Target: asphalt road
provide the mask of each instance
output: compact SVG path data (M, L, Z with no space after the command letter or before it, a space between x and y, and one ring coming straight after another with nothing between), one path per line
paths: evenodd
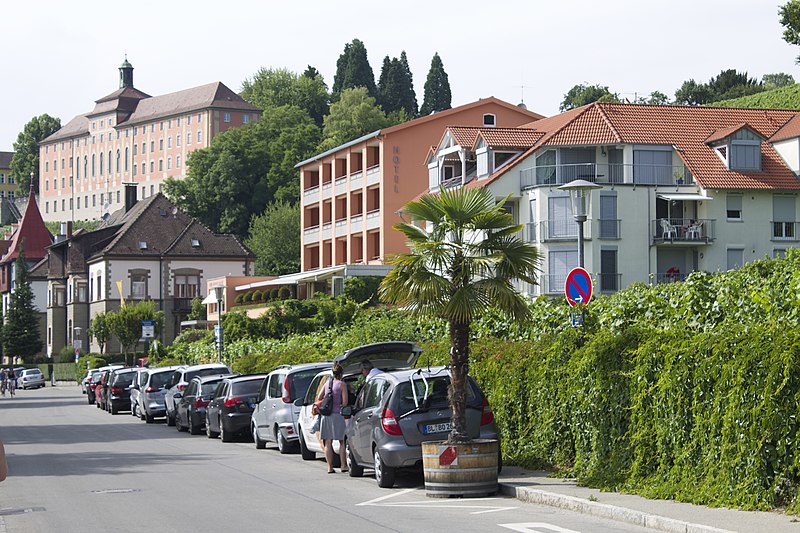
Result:
M275 449L257 450L250 442L228 443L178 432L162 422L150 426L125 413L112 416L89 405L77 387L20 391L15 398L0 397L0 437L5 443L10 472L7 480L0 484L0 533L140 532L217 531L343 532L510 531L549 533L592 532L643 532L642 528L521 502L501 496L481 499L430 499L425 496L421 474L400 475L395 489L380 489L369 475L357 480L338 472L328 476L323 460L303 462L298 455L280 455Z

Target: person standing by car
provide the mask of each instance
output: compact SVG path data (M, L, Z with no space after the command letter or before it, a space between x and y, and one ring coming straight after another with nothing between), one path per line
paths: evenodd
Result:
M366 382L375 376L384 372L377 368L375 368L371 361L364 359L360 364L361 372L364 377Z
M342 406L348 405L348 393L347 386L342 379L343 368L339 363L335 363L332 369L332 383L328 383L323 389L319 395L316 402L318 407L323 404L327 395L332 395L332 408L330 413L326 415L322 414L320 422L320 438L323 444L329 474L334 473L333 460L334 456L333 441L339 440L339 453L343 472L347 472L346 464L346 450L344 441L346 425L344 418L341 413Z

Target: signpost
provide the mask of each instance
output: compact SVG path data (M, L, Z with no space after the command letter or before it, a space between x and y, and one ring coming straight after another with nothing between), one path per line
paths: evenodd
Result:
M591 299L593 291L593 287L590 275L584 268L576 267L570 271L566 278L565 287L565 293L568 304L573 307L580 306L588 304Z
M142 339L150 339L154 337L155 321L153 320L141 320L142 332Z

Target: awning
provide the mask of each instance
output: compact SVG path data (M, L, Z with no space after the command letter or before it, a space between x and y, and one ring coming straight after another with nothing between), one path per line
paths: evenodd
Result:
M217 303L216 297L214 292L211 292L203 299L201 303L205 305L213 304Z
M713 198L705 196L699 194L681 193L657 193L656 196L663 199L670 201L698 201L713 200Z

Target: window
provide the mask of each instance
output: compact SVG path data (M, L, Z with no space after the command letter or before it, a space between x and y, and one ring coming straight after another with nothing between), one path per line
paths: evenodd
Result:
M168 119L167 126L168 129L172 127L172 120L170 119Z
M172 137L170 136L171 137L167 137L167 146L168 148L172 148Z
M49 162L46 161L45 164L45 171L48 172L49 172Z
M57 202L55 199L53 202L53 211L54 213L57 212Z
M245 124L249 123L250 119L250 118L249 114L245 113L244 115L243 113L243 123Z
M141 150L142 154L145 154L146 152L146 143L144 142L143 141Z
M556 150L547 150L536 156L536 184L555 184L557 171L556 162Z
M729 168L732 170L740 170L761 171L761 139L753 132L747 128L743 128L734 134L731 139L730 146L730 151Z
M139 145L135 144L133 146L133 154L134 156L138 155L138 146Z
M564 290L567 275L569 271L578 266L578 250L566 250L564 251L551 251L548 255L548 283L546 289L548 293L556 293Z
M167 169L170 170L172 169L172 157L170 156L168 156L167 161Z
M77 200L77 209L81 209L81 199L78 195Z
M99 272L96 278L96 287L94 295L96 299L96 300L100 300L103 298L102 283L102 277L100 273Z
M159 130L162 131L164 130L164 123L162 120L159 125Z
M45 189L46 191L49 190L49 180L45 180ZM3 182L1 181L0 181L1 184Z
M104 176L104 153L101 152L99 155L99 166L100 176Z
M737 248L729 248L727 251L727 270L731 270L739 268L744 264L743 257L744 250Z
M155 152L155 142L153 139L151 142L150 151L151 153Z
M599 233L599 238L604 239L619 239L619 227L617 215L617 196L609 194L601 194L600 199Z
M154 185L151 184L150 187L150 195L152 196L154 193Z
M773 239L784 240L796 240L795 223L795 206L796 202L794 196L783 196L777 195L773 197Z
M125 148L125 152L124 171L128 173L129 167L129 148L127 147Z
M192 143L191 132L187 132L187 141L186 139L187 145L190 145Z
M181 157L182 156L178 155L176 157L176 168L181 168Z
M61 161L61 168L62 170L65 169L65 158L62 158Z
M483 126L486 127L494 127L496 124L496 118L494 114L484 114L483 117Z
M148 293L148 277L149 271L138 269L129 271L129 275L131 286L131 293L130 295L131 299L145 299Z
M177 120L177 127L180 127L181 125L181 117L178 117Z
M162 137L159 141L159 150L163 150L164 148L164 140Z
M163 171L163 159L160 159L159 162L159 171Z
M133 134L135 137L138 133L138 126L134 126L133 130Z
M191 125L191 117L192 119L191 115L187 115L186 120L187 118L187 125Z
M197 141L195 142L199 143L197 144L202 143L202 132L203 131L199 130L197 132Z
M670 185L676 183L672 173L672 152L670 147L664 147L660 150L657 146L652 149L634 149L634 183L640 184L663 185Z
M197 122L200 123L202 122L202 113L198 113L197 118Z
M112 153L110 150L108 153L108 157L107 162L108 166L107 171L108 169L108 175L110 176L112 173Z
M742 220L742 195L738 194L728 194L726 198L726 216L728 220Z
M155 162L151 160L150 163L150 171L151 173L155 171Z
M181 274L176 274L174 280L174 296L177 298L185 298L190 299L200 296L200 278L199 273L185 273Z
M117 191L116 194L116 202L119 203L120 203L120 191Z
M65 179L63 176L61 179L61 188L64 189L65 187Z
M548 198L548 210L549 208L547 237L551 239L568 238L577 238L577 226L571 212L570 200L568 196L552 196Z
M100 195L100 205L103 206L104 206L105 203L104 198L105 200L105 195L106 194L102 193Z
M96 194L93 194L92 197L92 207L96 207L97 204L96 203L97 197L96 199Z
M66 210L66 204L65 199L62 199L61 202L61 210L64 211Z

